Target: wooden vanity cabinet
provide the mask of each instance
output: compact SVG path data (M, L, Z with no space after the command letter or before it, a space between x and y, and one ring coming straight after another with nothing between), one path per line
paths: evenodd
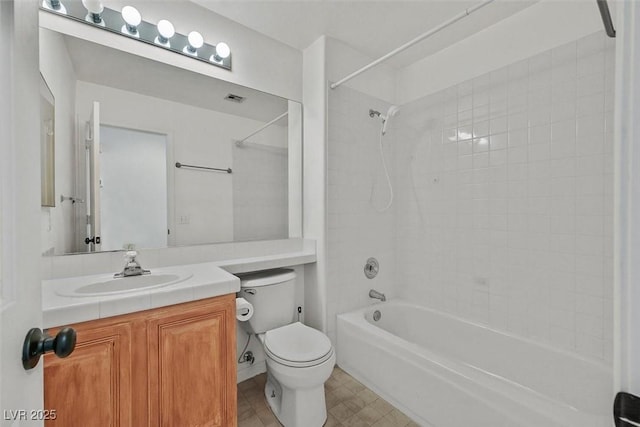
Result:
M228 427L236 425L236 369L235 294L234 294L72 325L77 331L76 349L67 359L60 359L50 354L45 355L44 376L44 408L56 410L56 419L46 421L47 427L86 427L193 426ZM57 328L51 328L48 334L56 334Z
M149 403L149 426L195 426L226 427L236 425L236 369L235 294L230 298L211 301L207 303L171 307L155 312L147 322L148 364Z
M134 426L132 415L134 390L132 342L134 323L125 319L114 322L97 321L73 325L78 335L75 350L68 358L61 359L50 353L44 357L44 409L55 410L55 419L46 420L46 426L82 427L89 426L101 427L114 426ZM48 333L56 335L57 331L49 329Z

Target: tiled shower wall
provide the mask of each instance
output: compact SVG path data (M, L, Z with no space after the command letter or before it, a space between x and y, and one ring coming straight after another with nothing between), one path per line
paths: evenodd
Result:
M328 264L327 287L328 334L335 344L336 314L346 312L369 304L371 300L367 295L372 287L391 296L398 290L395 263L395 203L388 209L383 211L388 202L390 194L382 166L379 148L381 124L380 118L369 117L369 109L386 112L390 104L342 85L342 87L329 91L328 155ZM379 275L373 279L366 278L363 267L369 257L375 257L380 263ZM383 141L386 161L391 173L393 166L393 137L389 131Z
M395 207L398 286L403 297L498 329L607 362L612 360L613 236L613 134L614 42L599 32L403 106L393 129L397 201Z
M232 183L234 226L233 241L239 241L281 239L287 237L289 232L288 203L288 149L284 147L269 146L264 144L245 142L240 147L234 144L233 149L233 167L234 173Z

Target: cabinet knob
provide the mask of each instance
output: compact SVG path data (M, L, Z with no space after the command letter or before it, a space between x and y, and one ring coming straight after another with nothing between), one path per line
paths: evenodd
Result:
M38 363L41 355L53 351L59 358L64 358L70 355L75 348L76 340L76 332L73 328L65 327L59 331L55 337L51 337L38 328L34 328L30 329L25 338L22 358L23 366L25 370L33 369Z

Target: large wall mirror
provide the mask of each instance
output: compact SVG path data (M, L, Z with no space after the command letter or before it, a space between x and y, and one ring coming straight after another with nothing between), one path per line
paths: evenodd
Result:
M289 238L291 210L299 209L292 200L299 200L299 195L290 195L291 181L300 181L299 159L293 158L301 143L301 107L299 103L49 30L40 28L40 70L56 99L55 207L43 207L42 229L43 253L58 254L161 247L210 243Z

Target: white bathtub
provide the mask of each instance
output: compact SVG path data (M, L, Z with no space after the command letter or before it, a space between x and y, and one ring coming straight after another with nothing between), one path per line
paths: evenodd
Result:
M613 399L612 370L608 367L566 352L500 332L442 313L399 300L394 300L337 316L337 345L338 365L391 403L397 406L421 425L437 427L606 427L613 425L611 410ZM381 311L381 320L373 321L374 310Z

